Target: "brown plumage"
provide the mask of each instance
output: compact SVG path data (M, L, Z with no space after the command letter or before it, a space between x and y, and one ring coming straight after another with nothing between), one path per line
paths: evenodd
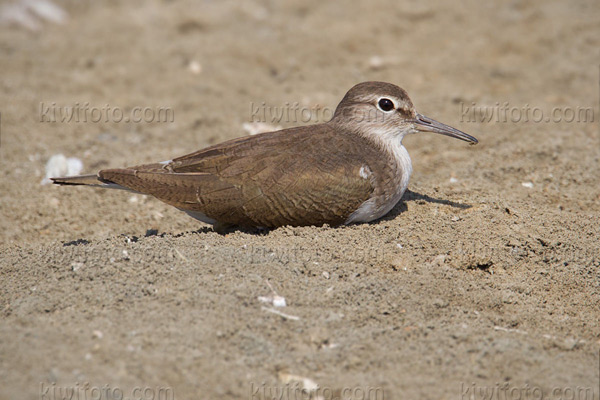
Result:
M82 185L126 189L153 196L206 222L230 225L273 227L288 225L335 225L373 220L387 213L399 199L406 188L411 170L410 160L401 142L403 136L416 130L423 124L423 130L437 131L431 126L445 129L442 133L476 143L475 138L418 115L404 90L394 85L378 82L367 82L351 88L337 108L333 119L326 123L271 132L231 140L167 162L143 165L120 169L101 170L97 175L61 178L53 178L54 183L66 185ZM378 104L382 98L392 100L394 110L386 111Z

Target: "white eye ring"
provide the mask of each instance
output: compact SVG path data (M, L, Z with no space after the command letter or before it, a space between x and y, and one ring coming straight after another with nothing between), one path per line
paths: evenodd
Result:
M377 100L377 108L382 111L387 113L395 111L397 107L396 103L391 99L387 97L382 97Z

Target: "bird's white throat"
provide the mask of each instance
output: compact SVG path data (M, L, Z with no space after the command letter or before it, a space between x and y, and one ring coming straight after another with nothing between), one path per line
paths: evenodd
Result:
M369 134L369 139L380 145L392 158L396 163L395 167L401 174L401 178L396 193L397 201L399 201L407 187L412 173L412 163L408 152L402 143L403 140L407 133L413 133L409 131L398 133L397 129L391 130L382 130L374 131Z

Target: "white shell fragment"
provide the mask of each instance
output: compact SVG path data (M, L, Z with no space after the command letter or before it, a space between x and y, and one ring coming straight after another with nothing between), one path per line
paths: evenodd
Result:
M72 157L73 158L68 158L61 154L56 154L51 157L46 164L45 169L45 178L41 182L42 185L51 183L50 177L61 177L66 176L79 175L83 169L83 163L80 159Z
M0 25L11 25L27 29L33 31L40 31L42 28L42 22L46 21L57 24L62 24L67 20L68 16L67 12L59 6L48 0L20 0L5 3L0 9Z
M266 123L260 122L254 122L250 123L246 122L248 123L243 123L242 127L244 131L250 135L255 135L261 133L275 131L283 129L278 125L271 125Z
M276 307L286 307L286 301L284 297L276 295L272 296L260 296L259 295L258 300L264 303L271 304Z
M308 392L312 392L318 390L319 386L315 381L309 378L297 375L290 374L283 372L279 374L280 381L285 384L289 384L295 382L299 383L302 389Z

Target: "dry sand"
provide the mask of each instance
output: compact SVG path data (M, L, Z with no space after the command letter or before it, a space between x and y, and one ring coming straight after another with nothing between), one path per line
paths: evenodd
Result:
M70 16L62 23L42 22L37 32L12 25L0 26L1 195L0 247L0 399L59 398L57 391L74 387L78 394L105 387L113 397L144 398L132 389L149 387L145 397L174 394L174 398L270 398L270 390L319 385L312 397L445 399L484 398L480 388L524 398L589 398L599 399L600 295L599 217L600 211L598 111L600 26L599 9L596 1L467 2L456 5L441 1L348 4L320 2L146 1L57 2ZM283 228L261 233L239 231L224 236L154 199L125 193L41 185L46 161L55 153L82 159L85 172L168 159L243 134L253 106L319 105L333 108L352 85L365 80L384 80L405 87L420 112L479 137L478 147L429 133L405 138L415 168L407 194L388 216L374 223L333 229L328 227ZM40 103L60 107L88 103L93 107L170 107L175 113L173 123L40 123ZM554 108L591 108L595 121L549 122L504 121L476 122L480 115L463 107L500 107L507 101L510 107L537 107L547 118ZM269 284L288 304L272 313L257 297L273 295ZM308 398L306 394L290 391L282 398ZM303 122L281 121L286 128Z

